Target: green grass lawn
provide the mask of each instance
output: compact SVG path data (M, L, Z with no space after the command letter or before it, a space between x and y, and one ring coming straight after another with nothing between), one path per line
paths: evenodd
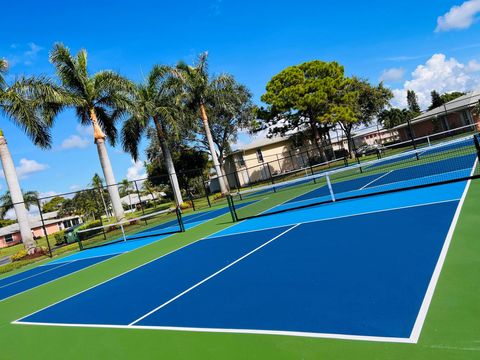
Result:
M266 335L186 332L176 331L114 329L11 325L12 321L69 296L209 234L231 225L228 214L196 227L194 231L178 234L161 241L114 258L79 272L14 297L0 303L0 359L149 359L154 358L173 359L402 359L476 359L480 353L480 294L477 277L480 273L480 247L478 221L480 210L480 181L473 181L470 187L418 344L387 343Z

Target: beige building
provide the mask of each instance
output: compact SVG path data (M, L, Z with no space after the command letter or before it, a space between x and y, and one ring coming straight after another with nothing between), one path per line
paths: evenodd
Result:
M226 157L224 166L230 186L234 188L243 186L265 180L273 176L308 167L310 163L319 163L319 151L313 144L312 140L301 140L301 136L291 135L291 136L257 139L247 146L237 150L230 154Z

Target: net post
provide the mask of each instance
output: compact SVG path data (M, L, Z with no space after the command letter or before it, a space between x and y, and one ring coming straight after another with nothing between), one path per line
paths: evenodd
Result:
M329 190L329 192L333 202L337 201L336 200L335 197L331 183L330 176L331 175L327 173L326 176L327 185Z
M232 222L237 222L238 220L237 213L236 215L235 207L232 195L228 194L227 195L227 201L231 215L232 219Z
M49 240L48 235L44 221L41 205L40 200L37 198L36 200L39 211L41 221L42 225L42 228L44 232L48 248L49 253L49 257L52 258L52 252Z
M182 213L180 206L177 206L176 209L176 214L180 229L180 232L185 232L185 227L183 222Z
M80 238L80 235L79 237L77 233L77 241L79 246L79 250L81 251L84 250L82 242Z

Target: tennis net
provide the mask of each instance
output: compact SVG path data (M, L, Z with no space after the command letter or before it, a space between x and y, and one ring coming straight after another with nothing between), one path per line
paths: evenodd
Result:
M477 164L480 150L475 144L476 135L465 136L446 142L430 145L389 156L353 165L346 162L344 167L313 173L304 177L239 191L230 195L231 210L233 219L240 220L338 201L418 188L466 180L470 178L480 177L480 172ZM247 207L238 206L246 201L255 203Z
M138 217L129 219L119 222L104 224L100 221L95 222L83 225L76 230L75 234L80 250L83 250L108 245L116 243L162 236L185 231L180 209L171 208L166 210L155 212Z

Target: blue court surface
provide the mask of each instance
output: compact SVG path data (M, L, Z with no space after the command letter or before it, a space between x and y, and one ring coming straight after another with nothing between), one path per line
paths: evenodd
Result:
M343 198L414 186L461 178L469 176L476 161L476 156L474 153L456 157L453 161L449 159L402 168L370 175L366 174L350 180L339 181L332 183L332 189L336 200ZM331 195L326 184L318 187L292 199L278 206L269 209L266 213L312 204L323 201L327 201L331 200Z
M123 253L127 252L163 239L172 235L170 234L117 243L105 246L90 249L51 261L48 263L20 273L4 278L0 279L0 301L4 300L18 294L68 275ZM229 208L220 208L218 209L195 213L184 216L184 223L187 230L219 216L223 215L229 212ZM167 223L162 226L170 226ZM248 206L248 203L243 206Z
M461 199L465 192L466 182L451 184L336 203L243 221L207 238L202 239L16 321L15 324L130 328L275 334L416 343L445 257Z

